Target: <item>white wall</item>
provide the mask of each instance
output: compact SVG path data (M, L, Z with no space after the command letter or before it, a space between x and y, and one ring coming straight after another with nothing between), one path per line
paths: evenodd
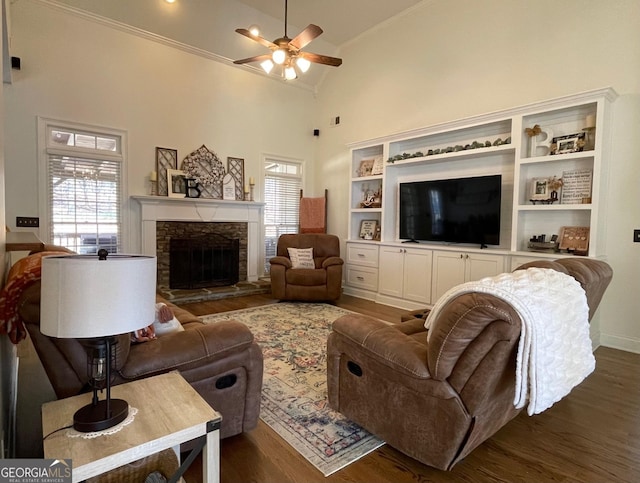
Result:
M640 326L637 322L640 300L635 294L640 266L640 244L632 244L633 228L640 228L640 165L637 155L640 150L640 54L640 3L635 0L615 0L608 2L577 0L527 2L508 0L436 0L425 2L344 47L340 53L344 61L341 67L328 73L319 91L318 126L321 130L317 154L316 177L331 192L330 204L344 209L330 211L329 227L344 239L347 235L349 152L344 144L603 87L611 86L621 95L615 103L613 152L610 158L610 188L608 198L608 259L614 269L614 279L605 297L599 313L603 344L640 352ZM340 126L329 127L329 118L340 115Z
M203 144L217 153L225 165L227 156L245 158L245 177L261 178L261 154L269 153L312 162L314 149L313 114L316 104L313 93L306 89L292 88L276 81L116 29L35 1L25 0L11 5L14 54L22 58L22 70L14 74L14 82L6 90L6 175L8 180L6 213L9 226L14 227L16 216L40 216L37 182L36 118L40 116L122 129L128 131L128 188L130 196L148 194L147 177L155 165L155 146L177 149L179 161ZM131 206L130 243L124 248L128 251L140 251L139 224L135 201Z

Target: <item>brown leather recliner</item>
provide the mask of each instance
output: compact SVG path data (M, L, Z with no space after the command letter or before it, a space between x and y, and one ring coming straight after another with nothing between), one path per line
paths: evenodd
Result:
M330 301L338 299L341 295L342 283L342 270L344 262L340 255L340 242L337 236L329 234L286 234L279 237L277 245L276 257L270 259L270 271L272 295L276 298L283 300L314 301ZM293 268L289 253L287 248L312 248L315 268Z
M212 407L222 415L221 438L229 437L255 428L259 418L263 370L263 358L261 349L255 341L253 335L245 325L236 321L225 321L214 324L206 324L190 313L159 297L157 301L166 302L186 330L159 337L155 340L141 343L131 343L129 334L120 335L116 346L117 364L113 384L119 384L177 370ZM19 299L18 309L49 379L58 398L70 397L89 390L87 370L87 353L77 339L61 339L45 336L40 331L40 281L38 280L24 290Z
M396 325L391 325L364 315L346 315L335 321L328 342L328 394L330 406L385 441L391 446L427 465L448 470L518 414L520 410L514 407L516 375L516 358L522 321L510 303L489 294L473 292L457 296L446 304L436 320L432 322L435 331L428 342L423 318L419 317ZM612 271L608 264L594 259L573 258L525 265L555 269L573 276L586 292L589 313L592 317L612 277Z

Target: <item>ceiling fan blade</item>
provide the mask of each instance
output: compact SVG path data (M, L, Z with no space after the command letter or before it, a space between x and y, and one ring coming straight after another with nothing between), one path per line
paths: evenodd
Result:
M342 59L328 56L324 55L306 52L300 52L299 55L307 60L311 62L333 66L340 66L342 63Z
M303 48L318 36L324 32L318 25L310 24L301 32L293 39L288 43L299 50Z
M236 64L243 64L253 62L261 61L271 59L272 55L271 53L267 53L269 54L265 54L248 58L243 59L234 61L233 63Z
M277 49L278 47L277 45L259 36L253 35L250 31L246 29L239 28L234 31L253 40L268 48L273 49Z

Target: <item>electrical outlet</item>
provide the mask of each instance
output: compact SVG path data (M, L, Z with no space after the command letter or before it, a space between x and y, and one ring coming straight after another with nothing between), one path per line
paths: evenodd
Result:
M16 227L22 227L35 228L39 227L39 217L16 217Z
M330 122L330 126L336 126L340 124L340 116L334 116L336 117L331 117Z
M634 229L634 237L633 241L636 242L640 242L640 229Z

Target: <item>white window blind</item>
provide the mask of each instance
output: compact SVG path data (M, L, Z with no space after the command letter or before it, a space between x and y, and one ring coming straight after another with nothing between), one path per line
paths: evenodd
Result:
M122 156L120 150L121 141L118 136L97 134L83 131L76 131L66 128L48 126L47 153L47 172L50 239L54 244L64 246L79 253L88 254L95 253L103 247L113 254L121 250Z
M300 162L284 161L270 159L265 162L265 173L264 196L265 206L264 217L265 239L265 274L270 270L269 259L275 256L277 241L280 235L287 233L297 233L299 224L299 213L300 191L302 187L302 166Z

